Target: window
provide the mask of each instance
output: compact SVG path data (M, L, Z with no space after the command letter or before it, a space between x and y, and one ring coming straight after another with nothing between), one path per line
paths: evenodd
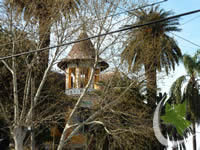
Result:
M69 72L68 83L68 87L71 88L75 88L76 86L75 80L76 74L76 70L75 72L76 68L69 68Z

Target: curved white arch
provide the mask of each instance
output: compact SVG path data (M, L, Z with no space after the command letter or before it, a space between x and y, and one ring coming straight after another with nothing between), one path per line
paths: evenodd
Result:
M181 140L175 141L173 140L171 141L164 137L164 136L161 131L160 126L160 112L161 104L163 104L164 98L159 102L159 103L156 108L155 113L154 111L153 122L153 129L156 137L159 142L163 145L175 148L176 147L178 147L178 145L184 143L185 141L186 140Z

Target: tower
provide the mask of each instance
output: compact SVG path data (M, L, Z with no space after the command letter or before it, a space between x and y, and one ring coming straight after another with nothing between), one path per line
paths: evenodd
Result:
M65 91L66 95L74 97L80 96L80 95L83 91L84 87L87 85L89 78L91 74L91 70L94 64L95 60L95 50L94 46L90 40L86 40L75 44L73 46L67 57L62 60L58 63L58 67L65 71ZM95 68L95 72L92 83L91 84L88 90L88 93L95 90L99 89L98 83L99 79L100 72L106 69L109 65L104 61L100 58L98 60L97 67ZM88 95L83 99L80 107L85 107L90 108L94 105L93 101L95 100ZM88 39L88 35L84 32L82 32L79 37L78 40L84 39ZM72 120L77 120L78 116L76 115L75 115ZM78 145L86 145L86 141L85 143L79 143ZM80 147L84 150L86 148ZM79 134L79 136L83 136L84 132L83 135Z
M91 41L87 40L88 41L83 41L75 44L72 48L67 57L60 62L58 63L58 67L65 71L65 93L70 96L73 96L80 95L87 83L89 79L91 72L91 68L93 67L95 59L95 49ZM99 80L99 76L100 72L106 69L109 65L104 61L100 58L99 59L97 66L95 70L95 74L93 80L93 81L88 91L92 91L99 88L97 84ZM88 38L87 34L85 32L81 33L78 39L78 40Z

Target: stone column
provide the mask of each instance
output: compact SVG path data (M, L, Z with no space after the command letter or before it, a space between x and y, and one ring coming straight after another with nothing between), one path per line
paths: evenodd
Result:
M95 71L94 80L94 89L99 89L99 85L98 87L97 82L99 82L99 79L100 69L96 69Z
M65 89L69 89L69 68L66 68L65 71Z
M75 78L76 88L80 88L80 68L78 66L75 71L76 72L75 75L76 77Z
M72 68L67 68L66 77L66 89L72 88L71 85L71 76Z

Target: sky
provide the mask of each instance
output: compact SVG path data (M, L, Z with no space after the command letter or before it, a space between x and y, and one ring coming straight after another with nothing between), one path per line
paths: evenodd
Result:
M186 16L181 17L180 20L180 28L182 28L182 31L177 33L177 35L178 35L199 45L200 45L200 38L198 30L199 30L200 20L200 12L198 13ZM186 12L200 9L200 0L168 0L168 1L162 4L160 6L166 10L171 10L176 14L178 14ZM185 41L180 39L181 38L176 37L176 38L178 41L178 43L181 48L183 53L186 53L191 54L195 52L196 50L196 49L200 48Z
M180 22L181 26L179 27L183 30L181 32L175 33L179 36L183 37L183 38L192 42L198 45L199 45L199 46L197 46L186 41L178 37L174 36L174 37L177 41L179 46L181 49L183 54L186 53L192 55L196 52L196 50L200 49L200 32L199 30L200 24L200 13L196 13L191 15L182 17L180 18ZM176 14L184 13L186 12L195 10L200 9L200 0L169 0L166 2L161 4L160 6L166 10L171 10ZM179 77L186 74L184 67L181 63L179 66L177 66L175 71L171 71L170 75L160 80L159 87L160 87L162 92L166 92L168 93L170 87L173 82ZM189 140L186 145L187 150L192 150L192 140ZM198 145L197 149L200 149L200 144L198 141L197 145ZM199 140L200 136L197 132L197 140L198 138ZM200 130L200 128L197 128L198 133ZM156 1L151 1L154 2L158 2Z
M198 45L199 45L199 47L184 40L178 37L173 35L178 44L181 49L183 54L187 53L188 54L193 55L196 51L196 50L200 49L200 34L199 30L200 22L200 13L190 15L181 17L180 20L180 28L183 30L180 32L176 32L175 34ZM175 14L175 15L186 12L195 10L200 9L200 0L169 0L159 5L161 6L160 7L167 11L172 10ZM160 77L161 81L160 79L159 88L160 86L162 92L168 92L171 85L175 80L176 79L182 75L186 74L184 67L181 63L179 66L177 66L175 71L171 71L170 75L169 76L164 78L163 73ZM153 0L149 2L158 2L158 0L154 1Z

